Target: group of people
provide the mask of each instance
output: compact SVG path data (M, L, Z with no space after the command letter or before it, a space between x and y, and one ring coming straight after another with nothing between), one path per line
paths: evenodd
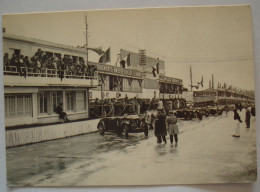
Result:
M5 52L3 60L4 62L4 67L15 66L20 75L26 77L26 72L30 70L33 70L33 72L38 72L43 69L52 69L57 70L60 78L62 79L64 76L64 74L73 75L79 75L83 73L85 73L89 76L94 76L94 74L97 68L93 65L86 65L84 60L83 57L75 57L75 59L73 59L71 55L69 55L65 54L62 58L61 54L50 54L47 52L45 52L40 49L38 49L34 56L29 59L29 57L27 56L21 55L20 52L15 54L14 52L11 57L12 58L9 58L9 54Z
M177 147L178 143L178 139L179 129L177 123L178 119L176 113L172 110L169 111L169 116L166 115L166 112L164 108L162 107L158 107L157 112L157 114L155 122L155 128L154 132L157 139L157 143L162 143L162 140L165 144L167 143L166 139L167 131L170 136L170 141L172 145L173 143L173 137L175 141L175 147Z
M150 99L132 98L128 98L126 97L124 98L107 98L103 99L104 111L105 109L107 115L109 110L110 112L110 107L108 106L113 106L115 111L113 114L118 115L116 114L120 114L120 106L127 106L125 109L124 113L133 114L144 114L149 110L156 110L158 107L158 105L161 100L167 116L168 114L169 116L169 111L172 110L180 109L185 107L186 100L181 98L179 99L176 98L172 99L154 99L156 98ZM100 111L97 107L102 105L102 101L97 98L91 102L91 106L96 112Z
M234 111L234 119L236 123L235 126L235 134L231 135L234 137L240 137L240 124L244 121L242 121L240 116L238 112L238 109L241 113L242 109L241 105L236 105ZM255 116L255 107L254 104L251 108L251 112L248 107L244 108L246 109L245 114L245 118L246 128L250 128L251 116Z

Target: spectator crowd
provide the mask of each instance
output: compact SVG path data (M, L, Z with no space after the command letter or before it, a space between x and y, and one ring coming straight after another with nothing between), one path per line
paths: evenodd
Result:
M94 76L96 69L97 69L95 65L87 65L82 57L78 57L74 60L71 55L64 54L63 58L60 54L50 54L49 52L45 52L40 49L38 49L34 56L30 58L19 53L13 53L10 58L8 53L4 54L3 62L4 64L4 71L12 70L12 68L16 68L19 75L26 77L28 72L37 73L41 73L42 70L49 69L49 73L55 73L57 70L57 73L61 79L64 78L64 75L76 75L81 76L79 75L87 74L87 76Z

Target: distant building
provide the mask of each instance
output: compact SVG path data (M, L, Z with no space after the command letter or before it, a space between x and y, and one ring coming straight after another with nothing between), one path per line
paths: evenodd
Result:
M234 90L220 88L214 89L210 88L202 91L193 91L193 102L195 107L198 106L204 106L216 104L221 105L229 104L242 103L249 104L253 104L255 101L254 97L245 93L239 92L238 92Z

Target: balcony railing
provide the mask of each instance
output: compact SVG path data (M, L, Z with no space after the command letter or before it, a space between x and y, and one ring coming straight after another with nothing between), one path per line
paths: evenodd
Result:
M58 78L62 78L81 79L97 79L97 74L95 73L80 72L76 72L65 70L63 71L55 69L49 69L45 68L43 69L39 69L23 67L18 68L15 66L5 66L4 69L4 75L22 76L27 77L39 77Z

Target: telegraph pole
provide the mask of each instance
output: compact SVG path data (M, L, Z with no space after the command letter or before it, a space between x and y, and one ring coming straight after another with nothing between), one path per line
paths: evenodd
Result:
M190 76L191 86L190 84L191 88L191 92L193 87L192 82L192 69L190 64Z

